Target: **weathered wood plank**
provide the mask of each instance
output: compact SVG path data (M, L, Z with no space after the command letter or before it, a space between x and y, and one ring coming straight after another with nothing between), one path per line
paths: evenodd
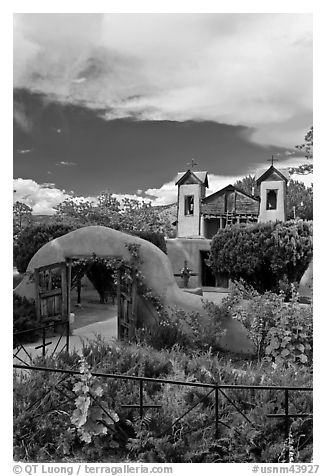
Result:
M39 292L40 299L41 298L45 298L54 296L63 294L62 293L62 290L59 288L48 291L43 291Z

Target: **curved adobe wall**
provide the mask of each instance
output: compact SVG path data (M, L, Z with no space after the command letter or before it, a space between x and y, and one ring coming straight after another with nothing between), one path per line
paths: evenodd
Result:
M130 261L130 255L126 245L134 243L140 245L139 253L142 262L140 267L145 279L145 283L156 294L160 297L164 305L183 309L187 311L199 312L203 318L207 318L207 314L203 309L202 300L200 296L184 292L177 286L169 259L161 250L152 244L140 238L133 236L103 226L92 226L79 229L53 240L42 247L34 256L28 265L27 272L23 280L15 289L16 293L29 299L35 299L34 283L29 282L28 273L33 272L35 268L64 261L69 257L75 255L90 255L94 253L98 256L120 256ZM253 353L253 346L247 335L246 331L240 323L230 318L225 321L226 334L220 341L221 347L227 350L249 354ZM148 306L141 306L146 315L146 320L148 324L157 320L157 315L155 309Z
M309 265L302 277L299 284L298 293L299 293L299 297L304 298L311 300L313 296L313 260L312 260Z

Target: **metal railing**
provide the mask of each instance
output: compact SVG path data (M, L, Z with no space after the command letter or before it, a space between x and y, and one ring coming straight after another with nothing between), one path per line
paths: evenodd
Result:
M57 350L63 336L66 336L66 342L58 353L58 354L65 350L65 351L69 353L69 348L70 326L69 320L57 320L53 322L44 326L40 326L35 328L14 332L13 335L14 344L13 346L16 351L13 356L13 358L16 358L23 363L25 362L17 355L23 350L32 362L32 358L25 346L26 344L26 338L24 339L25 336L29 334L38 333L41 331L41 335L42 343L34 347L35 350L42 349L42 356L45 357L46 353L46 348L54 342L50 341L46 342L47 337L45 332L49 329L53 328L54 331L56 327L61 326L64 328L64 331L59 334L60 336L58 341L55 346L54 350L52 351L51 356L53 356Z
M312 413L289 413L289 392L313 392L313 387L278 386L262 385L237 385L181 381L166 379L114 374L96 372L92 372L92 376L100 378L133 381L139 383L139 403L131 405L122 405L127 408L139 409L140 418L143 418L145 410L149 408L160 408L160 405L149 405L144 403L144 383L156 383L191 387L196 388L207 389L208 393L203 396L184 413L173 422L168 429L172 428L203 401L214 393L214 407L215 437L219 438L219 424L229 428L227 424L220 419L219 409L221 397L225 398L248 423L255 429L256 426L230 397L226 392L228 390L277 391L284 392L284 413L266 414L266 418L274 418L283 419L285 424L284 428L285 438L288 438L290 429L291 420L297 418L307 418L312 417ZM71 370L14 364L13 368L35 371L40 371L56 373L73 376L81 375L79 371ZM166 433L167 429L163 431Z

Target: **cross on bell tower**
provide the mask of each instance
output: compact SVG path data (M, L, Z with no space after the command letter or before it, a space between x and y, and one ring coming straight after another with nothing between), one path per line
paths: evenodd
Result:
M278 161L279 159L278 158L274 158L274 155L272 155L272 158L267 160L267 161L271 162L272 167L274 165L274 161Z
M188 166L191 166L192 171L194 167L196 165L198 165L198 162L197 164L193 158L192 158L190 163L187 163Z

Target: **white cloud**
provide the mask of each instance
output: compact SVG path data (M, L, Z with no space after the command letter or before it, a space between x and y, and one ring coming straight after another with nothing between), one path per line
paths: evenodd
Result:
M303 182L306 187L310 187L313 183L313 173L305 175L295 174L294 173L291 177L292 179L301 182Z
M177 188L175 185L176 178L158 188L152 188L148 189L144 192L151 200L153 205L165 205L177 202Z
M78 165L74 162L70 161L61 161L58 163L56 163L56 165L61 166L73 166Z
M24 107L20 104L16 102L14 102L13 115L16 122L24 132L30 132L32 128L32 122L25 112Z
M300 142L312 121L312 15L306 14L171 14L115 14L91 15L15 14L14 67L14 83L16 87L25 87L55 96L59 100L86 104L90 107L99 107L107 111L102 114L108 119L131 116L143 120L210 120L235 125L244 125L256 128L252 138L256 142L287 146Z
M51 183L39 184L31 179L25 179L19 178L13 180L14 191L14 201L20 201L30 206L33 210L33 214L43 214L50 215L55 213L54 207L58 205L62 201L69 196L66 192L55 187L55 185Z
M55 213L55 207L68 198L73 200L77 203L88 201L96 204L97 198L93 196L76 196L73 191L67 192L56 187L54 183L48 183L39 184L35 181L31 179L25 179L19 178L13 180L14 197L14 201L20 201L30 206L33 210L33 214L38 215L51 215ZM144 202L148 203L152 201L147 197L143 198L134 194L113 194L113 197L117 198L121 205L124 198L138 201L140 203Z

